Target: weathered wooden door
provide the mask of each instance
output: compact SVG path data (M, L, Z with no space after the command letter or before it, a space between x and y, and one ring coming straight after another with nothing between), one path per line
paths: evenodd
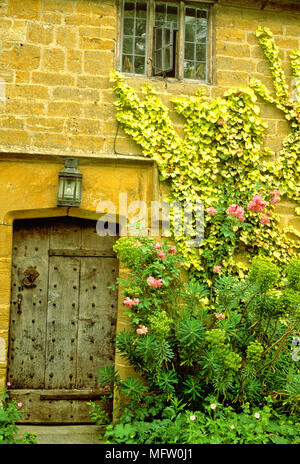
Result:
M99 369L114 362L114 343L117 308L117 292L107 287L115 283L118 270L118 263L112 249L117 237L100 237L96 232L96 221L71 218L48 219L16 221L14 228L9 354L8 375L7 379L10 383L10 396L23 404L24 410L24 419L20 422L35 423L90 423L89 408L86 403L91 399L97 403L107 393L98 386L97 377ZM108 400L107 408L112 408Z

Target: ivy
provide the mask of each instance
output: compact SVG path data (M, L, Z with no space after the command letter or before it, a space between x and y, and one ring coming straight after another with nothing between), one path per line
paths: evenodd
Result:
M243 276L247 269L247 259L259 254L265 254L278 264L286 264L295 253L297 248L296 240L297 232L290 226L287 231L279 229L279 217L275 214L272 193L276 191L292 200L299 200L299 172L300 128L299 103L289 98L289 91L279 57L279 52L269 30L258 28L257 36L267 59L273 76L275 95L274 97L259 80L252 80L249 87L228 90L223 97L209 100L202 87L191 97L177 97L172 99L177 113L185 118L184 137L180 137L174 129L168 110L153 87L147 84L142 87L143 99L129 86L120 73L113 73L112 78L117 96L117 119L126 133L132 137L142 148L143 152L157 163L161 180L168 184L169 202L204 202L205 208L212 208L213 214L206 214L204 240L199 248L188 248L185 235L173 237L185 260L186 268L211 285L215 269ZM261 146L267 124L260 118L260 110L257 104L257 95L282 110L292 130L282 143L282 149L276 162L266 161L266 157L275 156L271 149ZM248 210L247 206L257 194L264 199L269 217L262 220L262 214ZM294 78L299 77L300 51L293 51L290 58ZM228 214L229 205L239 205L244 207L244 214L241 218Z

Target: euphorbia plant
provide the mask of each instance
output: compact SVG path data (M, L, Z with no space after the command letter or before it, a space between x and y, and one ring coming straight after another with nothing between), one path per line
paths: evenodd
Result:
M238 404L250 399L256 403L267 393L277 392L287 383L287 375L281 372L289 369L289 375L296 375L295 366L289 351L289 343L297 325L297 303L290 293L295 294L299 279L297 259L288 266L286 282L280 280L281 276L278 269L269 258L262 256L254 259L248 277L242 280L216 272L215 291L217 298L213 301L208 299L208 289L193 279L186 283L180 277L182 259L176 248L166 242L156 241L149 237L126 237L118 240L115 247L118 257L130 271L127 280L119 282L124 296L123 302L130 321L129 327L116 336L116 346L121 356L127 360L141 378L130 377L122 380L112 369L100 372L100 379L103 384L113 383L117 392L133 401L135 412L138 405L152 404L158 396L167 402L176 398L191 408L199 408L204 399L214 390L220 401L230 400Z

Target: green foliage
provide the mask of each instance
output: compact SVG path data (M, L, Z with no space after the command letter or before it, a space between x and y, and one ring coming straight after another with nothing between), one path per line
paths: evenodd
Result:
M18 430L15 421L22 417L22 411L18 405L16 404L15 400L8 402L9 395L7 393L7 389L4 389L4 392L0 396L0 444L36 444L36 435L31 433L27 433L21 438L16 438Z
M287 273L288 287L298 292L300 291L300 260L299 258L295 258L293 259L292 259L287 267Z
M204 242L198 250L188 247L185 236L173 236L188 268L196 275L211 285L214 278L213 267L217 265L243 278L248 266L234 257L246 251L250 258L260 253L270 257L276 263L283 265L295 254L297 242L286 234L291 232L296 240L297 232L291 226L282 232L278 226L279 222L271 198L271 192L278 188L281 194L298 201L299 157L300 152L299 103L290 98L277 47L269 30L261 27L257 32L258 39L269 62L276 96L272 96L258 80L251 80L251 87L228 90L222 98L210 100L206 97L204 89L199 89L195 96L174 98L175 110L185 118L185 137L181 138L174 129L168 110L151 86L145 85L142 89L143 99L127 84L121 74L113 73L112 78L117 96L117 118L125 132L141 145L143 152L157 163L161 178L169 187L169 201L203 201L206 207L215 207L215 214L206 214ZM264 160L275 153L261 145L266 124L261 120L255 93L275 105L283 112L291 127L291 133L284 139L282 149L275 163ZM246 208L254 195L262 195L270 213L269 222L261 222L263 213L251 212ZM245 211L244 222L228 214L226 209L233 204L243 205ZM291 56L291 66L295 77L299 75L299 51L295 50Z
M260 256L256 256L252 261L251 270L249 274L249 279L258 285L264 292L269 289L275 287L279 279L279 271L277 267L270 258Z
M274 412L270 400L262 407L250 408L249 403L245 404L240 412L236 412L230 407L224 407L216 402L199 411L176 411L174 407L168 407L163 410L161 419L155 419L150 422L136 419L128 423L122 421L117 424L108 426L104 438L104 442L110 444L122 443L133 444L258 444L300 444L300 424L298 419ZM212 410L211 405L216 405L216 410Z
M217 299L208 299L209 289L192 278L187 284L179 278L181 255L165 242L157 244L151 237L137 237L133 239L121 238L117 241L115 248L124 265L130 269L130 277L120 283L125 298L123 304L129 306L128 311L130 326L116 335L116 347L121 357L127 360L139 375L141 380L131 377L124 380L110 367L102 370L99 377L101 385L114 385L117 395L125 400L119 411L133 411L148 395L157 394L168 403L176 398L191 408L198 408L204 398L214 391L220 399L232 401L238 405L248 400L257 404L267 391L280 399L284 397L277 393L286 388L288 375L296 375L297 369L291 355L289 343L297 328L296 309L291 305L283 311L280 307L285 295L292 291L291 285L295 285L296 279L292 270L296 268L294 260L287 267L288 278L280 274L278 267L269 259L256 256L252 261L248 277L242 280L229 276L220 275L215 282ZM164 259L158 256L157 249L166 251ZM136 293L128 297L132 288L136 288ZM132 260L131 249L136 260ZM135 262L146 264L137 266Z

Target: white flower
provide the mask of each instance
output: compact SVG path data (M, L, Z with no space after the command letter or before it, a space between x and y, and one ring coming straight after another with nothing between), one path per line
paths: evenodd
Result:
M235 429L235 426L233 425L230 426L231 429Z
M255 418L259 419L260 418L260 414L258 413L256 413L254 414Z
M211 404L210 406L212 410L216 409L217 405L216 407L216 404Z
M191 417L190 415L190 420L192 420L192 421L196 419L196 417L192 415Z

